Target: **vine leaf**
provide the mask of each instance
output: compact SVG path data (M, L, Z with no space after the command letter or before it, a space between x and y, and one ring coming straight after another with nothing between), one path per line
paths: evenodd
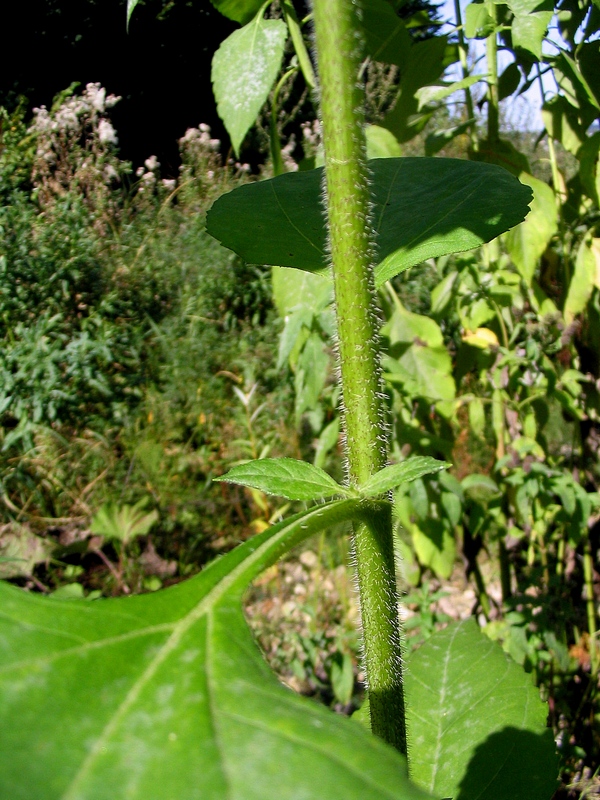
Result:
M238 156L242 141L253 124L267 98L281 66L288 28L282 20L265 20L260 11L251 22L233 33L223 41L213 57L211 77L219 115L223 121L230 136L234 151Z
M115 796L136 800L277 800L301 797L326 797L332 800L424 800L431 796L409 783L405 759L350 720L341 717L281 686L264 662L242 614L241 597L249 582L291 547L323 528L361 516L360 500L344 500L304 512L252 538L187 581L153 594L94 601L58 600L29 593L8 584L0 584L0 797L44 800L114 800Z
M264 4L264 0L211 0L212 5L223 15L243 25L249 23Z
M547 705L540 700L539 693L528 674L480 631L472 619L448 627L434 635L409 658L406 674L407 721L411 751L411 777L420 786L436 795L461 800L549 800L557 786L558 762L551 730L546 727Z
M268 494L281 496L289 500L311 501L333 496L353 496L350 491L339 484L322 469L311 464L290 458L264 458L233 467L229 472L215 480L238 484L257 489Z
M531 189L496 165L454 159L394 158L378 158L370 162L374 225L377 251L375 275L377 286L410 267L430 258L474 248L496 237L525 218L532 195ZM321 169L285 174L270 180L244 185L219 198L208 213L207 231L248 262L298 268L312 272L325 269L329 263L321 198L323 181Z
M373 497L385 493L403 484L411 482L426 475L438 472L451 466L451 464L426 456L414 456L398 464L387 466L373 476L361 487L360 492L362 496Z

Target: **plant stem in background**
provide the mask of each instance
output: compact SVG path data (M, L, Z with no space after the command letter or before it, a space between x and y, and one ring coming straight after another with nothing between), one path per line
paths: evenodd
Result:
M468 47L465 40L464 32L462 26L462 17L460 5L460 0L454 0L454 4L459 46L459 54L463 79L469 78L468 57ZM469 86L466 86L464 92L468 119L472 121L469 126L469 134L473 151L477 152L479 148L473 102Z
M592 675L597 675L599 664L598 639L598 634L596 624L595 602L593 586L593 555L589 535L585 535L584 544L583 565L584 569L584 580L586 591L586 606L588 625L591 666Z
M495 2L487 2L487 9L494 22L494 28L493 32L489 34L486 40L486 53L488 72L488 95L487 99L488 111L488 128L487 137L490 144L496 143L499 139L499 106L498 83L497 40L496 26L497 24L497 12Z
M361 93L357 81L360 53L357 37L356 8L349 0L314 0L314 25L321 100L321 113L325 161L327 211L335 293L340 369L344 410L349 485L359 486L386 465L386 449L380 393L381 386L377 347L378 331L373 274L368 182L365 155ZM406 754L406 738L398 607L390 510L374 509L369 522L355 525L354 539L372 731Z
M277 121L279 106L278 102L279 98L279 94L283 86L288 79L296 74L298 67L290 67L283 75L277 83L273 92L271 107L270 132L270 146L274 177L284 173L285 169L282 158L281 143L278 128Z
M316 79L309 53L306 48L302 34L300 25L293 5L292 0L282 0L281 5L285 20L288 27L299 65L308 88L312 93L316 88Z

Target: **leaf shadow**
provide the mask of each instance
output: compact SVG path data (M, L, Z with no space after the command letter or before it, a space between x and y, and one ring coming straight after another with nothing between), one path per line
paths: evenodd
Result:
M459 786L458 794L452 800L550 800L558 786L558 759L551 729L545 730L541 735L510 726L492 734L477 746Z

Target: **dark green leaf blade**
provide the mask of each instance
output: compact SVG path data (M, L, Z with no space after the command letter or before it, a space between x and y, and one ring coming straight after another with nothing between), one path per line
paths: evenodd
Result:
M371 161L373 216L378 254L375 273L378 286L398 273L429 258L470 249L490 240L522 221L526 216L532 193L505 170L495 165L453 159L401 158L384 158ZM209 233L249 262L299 268L309 271L324 270L328 265L325 225L321 203L322 169L288 174L266 181L245 185L219 198L208 213L207 226Z
M14 800L150 800L275 800L323 796L335 800L426 800L428 796L408 782L405 759L354 724L282 687L267 667L242 616L241 597L248 583L292 546L325 527L360 516L360 502L351 499L310 510L265 531L214 562L194 578L163 591L147 595L90 602L52 600L0 583L0 796Z
M472 619L453 625L434 635L409 658L406 677L409 740L411 744L411 776L419 785L435 794L460 800L549 800L557 786L558 762L551 730L546 727L547 709L529 675L481 632Z
M290 500L310 501L338 495L350 496L349 490L339 484L322 469L309 463L289 458L264 458L233 467L229 472L214 480L238 484L257 489L268 494L280 496Z
M260 9L265 0L211 0L212 5L222 14L232 20L244 25L250 21Z
M362 495L370 497L376 496L389 491L402 484L411 482L426 475L435 473L450 467L450 463L441 461L427 456L414 456L398 464L388 466L370 478L365 485L361 487L360 491Z

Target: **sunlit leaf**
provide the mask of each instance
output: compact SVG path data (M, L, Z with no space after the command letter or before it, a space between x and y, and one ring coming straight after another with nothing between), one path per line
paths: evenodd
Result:
M221 43L213 58L211 74L218 112L230 136L234 150L238 154L244 137L255 122L260 110L267 99L281 66L288 29L282 20L265 19L258 13L255 18L241 29L235 31Z
M558 222L558 214L555 193L549 185L523 172L520 176L521 182L526 184L533 189L534 195L530 213L524 221L508 233L506 237L506 243L507 249L515 265L528 285L531 284L539 259L557 230Z
M376 281L379 285L413 265L432 257L473 248L495 237L521 221L527 213L532 189L521 184L504 170L492 165L454 159L395 158L370 161L374 224L378 249ZM288 173L270 180L245 185L221 197L208 212L207 227L210 233L249 262L294 267L311 271L322 270L328 266L325 225L321 202L322 190L322 169L305 172Z
M272 800L324 797L334 800L425 800L425 795L408 783L405 759L351 721L282 687L266 665L243 618L241 600L247 585L289 548L324 528L360 515L360 501L343 501L302 513L256 536L210 565L191 580L151 594L90 602L55 600L0 583L0 739L0 797L39 800L180 800Z
M430 457L422 456L414 456L403 462L386 467L370 478L360 489L361 494L365 496L376 496L387 492L403 484L411 482L426 475L433 474L451 466L448 462L444 462Z
M427 640L409 659L406 677L409 740L411 744L411 776L419 785L438 796L458 800L549 800L557 786L558 763L552 732L546 725L548 710L530 676L480 631L473 619L450 626Z
M514 47L526 51L540 60L542 53L542 43L553 15L554 9L552 0L507 0L507 4L514 15L511 27L512 41Z
M575 267L569 287L563 313L567 324L571 323L576 315L584 310L591 296L594 287L600 285L600 239L596 238L586 237L579 246L575 262Z
M308 501L336 495L348 495L348 491L321 469L309 463L289 458L264 458L233 467L229 472L215 480L238 484L258 489L269 494L281 496L287 499Z

